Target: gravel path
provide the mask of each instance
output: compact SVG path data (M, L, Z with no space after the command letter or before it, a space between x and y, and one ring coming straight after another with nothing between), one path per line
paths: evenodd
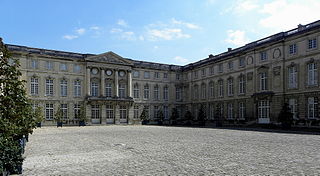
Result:
M36 129L29 139L26 149L23 175L121 175L320 175L320 135L292 134L220 129L143 126L88 126L86 127L65 127L61 128L47 127Z

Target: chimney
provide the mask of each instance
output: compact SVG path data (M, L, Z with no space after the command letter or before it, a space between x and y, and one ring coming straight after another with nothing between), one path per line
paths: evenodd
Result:
M209 58L213 58L214 57L211 53L209 56Z
M228 48L228 52L232 51L232 48Z
M298 26L298 31L300 31L304 29L306 27L304 25L300 24Z

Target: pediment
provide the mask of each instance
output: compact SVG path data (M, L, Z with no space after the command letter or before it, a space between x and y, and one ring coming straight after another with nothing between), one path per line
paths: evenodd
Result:
M126 65L132 65L133 63L129 60L122 57L110 51L105 53L93 56L86 58L86 61L98 62L105 63L115 64Z

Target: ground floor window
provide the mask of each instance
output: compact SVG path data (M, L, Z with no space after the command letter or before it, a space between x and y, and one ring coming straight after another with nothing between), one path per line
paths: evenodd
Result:
M308 100L308 117L309 119L313 119L317 117L317 113L318 107L317 109L318 102L316 97L309 97Z
M270 114L270 104L268 100L260 100L258 103L258 117L261 118L269 118Z
M120 119L126 119L127 117L127 110L126 106L120 106Z
M53 108L53 104L46 104L45 115L46 119L49 120L53 120L54 109Z
M209 119L212 120L214 119L214 112L215 114L214 109L214 105L213 104L209 104Z
M169 119L169 115L168 106L164 106L163 109L164 107L163 111L164 109L164 119L167 120Z
M81 108L80 104L74 104L74 118L78 119L80 114L80 106Z
M109 119L113 119L114 117L114 110L113 105L106 105L106 118Z
M154 117L152 118L157 119L158 117L158 112L159 106L154 106L154 112L153 110Z
M146 114L146 119L149 119L149 106L144 106L145 116Z
M100 109L99 105L92 105L91 108L91 115L92 119L99 119L100 117Z
M227 119L233 119L234 117L234 110L233 103L229 103L227 107L228 113L227 117L229 118Z
M138 119L140 114L139 113L139 106L137 105L135 106L134 107L134 118L137 119Z
M61 104L61 108L62 116L63 119L67 119L68 117L68 108L67 104Z
M296 119L298 118L298 114L297 116L298 112L297 103L297 99L289 99L289 106L290 110L293 115L293 118Z
M240 102L239 105L239 119L245 119L245 103L244 102Z

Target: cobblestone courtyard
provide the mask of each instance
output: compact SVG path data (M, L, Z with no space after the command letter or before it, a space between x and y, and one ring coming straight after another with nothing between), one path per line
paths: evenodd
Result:
M88 126L86 127L65 127L61 128L47 127L36 129L29 139L25 153L26 159L23 166L25 175L320 175L320 135L291 134L220 129L196 128L162 127L152 126Z

